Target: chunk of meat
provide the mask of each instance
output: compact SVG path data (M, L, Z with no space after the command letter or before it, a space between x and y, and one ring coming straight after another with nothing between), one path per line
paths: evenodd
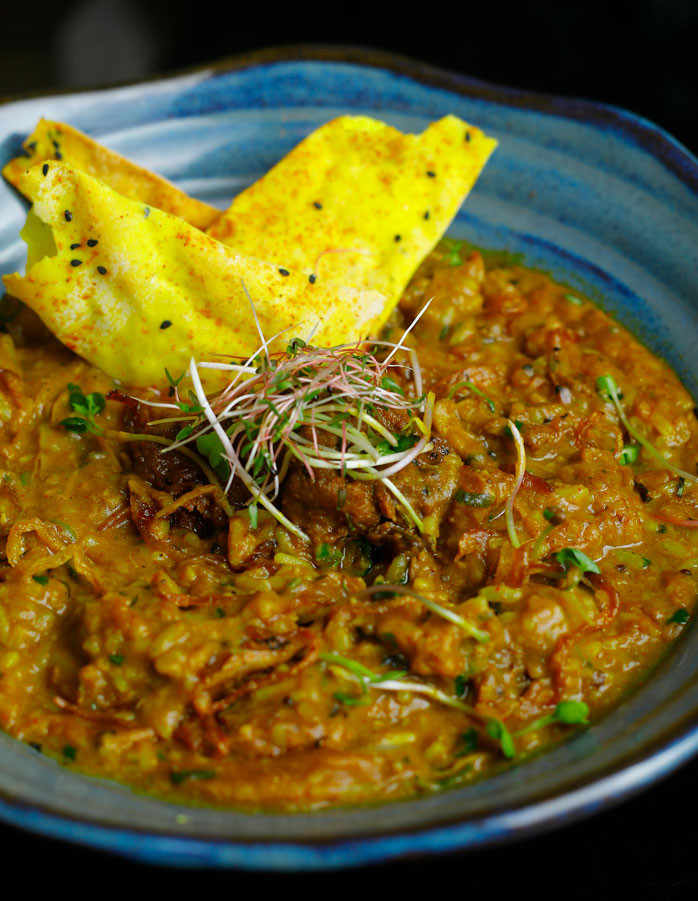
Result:
M380 526L387 521L400 526L404 520L399 501L381 481L365 482L345 480L339 474L317 469L313 481L301 466L295 466L289 475L284 486L281 505L286 516L303 529L315 543L334 542L350 536L364 535L372 542L385 532ZM436 437L432 441L433 449L423 454L394 476L392 480L421 518L434 516L434 529L438 532L438 524L445 513L453 493L457 488L457 474L462 464L443 439Z
M128 442L125 447L131 461L133 472L159 492L167 492L174 500L209 482L203 471L189 456L177 451L164 452L163 446L147 440ZM180 506L170 518L173 525L196 533L201 537L211 537L227 525L227 517L212 497L201 498L195 505ZM125 431L135 434L149 434L173 440L181 427L181 422L151 424L151 408L114 390L110 395L110 399L119 400L124 404L123 427Z

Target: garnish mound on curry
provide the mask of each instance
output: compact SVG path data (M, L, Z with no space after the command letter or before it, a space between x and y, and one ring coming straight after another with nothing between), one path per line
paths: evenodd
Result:
M417 395L413 350L420 364L423 396L433 393L433 420L426 449L392 477L397 495L379 479L360 481L332 468L309 470L295 457L279 486L275 518L235 480L225 496L215 475L221 463L210 444L165 450L198 409L173 372L159 396L125 390L20 316L0 338L0 417L2 421L0 636L0 725L10 733L79 770L116 779L157 795L253 809L306 809L329 804L387 800L464 782L554 741L604 710L641 679L693 614L698 572L696 466L698 431L693 402L671 370L594 305L538 272L499 263L486 266L480 253L446 240L422 263L383 333L386 341L398 343L428 297L431 303L391 360L382 385L405 403L365 408L394 438L381 451L415 447L420 434L408 405ZM338 452L345 416L316 452ZM178 397L181 420L135 398L171 404ZM292 341L286 359L304 349Z

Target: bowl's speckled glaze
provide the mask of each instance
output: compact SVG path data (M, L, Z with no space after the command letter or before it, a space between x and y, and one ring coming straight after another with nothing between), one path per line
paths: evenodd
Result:
M584 102L534 95L481 83L384 54L334 48L287 48L243 57L178 77L102 91L20 100L0 107L0 160L11 158L40 116L66 121L178 183L184 189L223 208L231 196L267 169L313 128L340 113L367 112L407 131L420 131L429 121L453 112L498 137L500 145L450 232L481 246L521 254L524 264L544 269L613 312L654 350L670 361L695 397L698 389L698 161L659 128L628 113ZM178 806L133 793L122 786L74 774L6 736L0 734L0 819L24 828L161 864L279 870L321 869L381 861L403 855L471 848L532 834L595 811L649 785L698 752L698 630L692 627L640 689L599 722L548 752L478 783L444 793L371 808L326 810L302 815L260 815ZM26 213L25 203L4 183L0 187L0 273L23 266L24 250L18 235Z

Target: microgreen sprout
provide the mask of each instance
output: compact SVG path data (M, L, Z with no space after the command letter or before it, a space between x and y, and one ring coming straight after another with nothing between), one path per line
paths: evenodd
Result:
M511 759L516 756L516 748L512 736L502 721L495 719L489 719L485 725L485 730L489 736L499 743L503 754L506 758Z
M444 705L471 715L482 721L488 735L500 744L503 755L509 759L514 757L516 753L514 742L504 723L497 719L481 714L471 706L428 683L407 681L405 671L397 671L385 673L375 673L361 663L334 652L321 652L317 657L326 663L343 668L353 675L361 684L361 695L357 696L339 692L334 693L334 699L351 707L366 703L366 696L369 688L382 691L407 692L423 695Z
M454 689L457 697L464 697L468 690L469 676L466 674L459 674L454 681Z
M454 757L462 757L472 753L477 749L478 743L478 734L476 729L471 728L460 735L460 745Z
M625 445L622 450L619 457L619 462L623 465L631 465L636 462L639 456L639 445L631 444L629 445Z
M555 723L567 725L588 725L589 708L585 702L573 700L560 701L552 713L536 720L514 734L515 737L521 736Z
M518 548L521 542L517 536L513 513L516 496L523 481L525 472L526 458L525 448L522 436L515 422L510 419L508 421L508 428L516 446L517 456L514 485L511 493L506 501L505 512L507 530L511 544L514 548Z
M459 503L478 508L487 507L493 504L495 499L493 495L486 492L480 493L467 492L459 488L454 497L454 500Z
M384 583L380 585L376 584L365 589L361 594L365 596L378 595L382 597L401 595L415 598L432 612L462 629L468 635L481 643L487 643L490 639L489 633L479 628L474 624L458 614L453 610L442 605L428 598L405 585Z
M691 474L675 466L648 441L639 430L634 427L628 418L621 402L621 395L613 375L607 374L598 378L596 384L598 393L603 397L610 400L615 408L619 418L626 430L644 449L667 469L691 483L698 482L698 477Z
M538 560L543 544L556 527L557 523L554 519L554 511L547 508L542 513L548 524L541 531L535 541L531 553L531 560Z
M169 385L171 390L171 395L174 395L175 391L177 390L179 385L186 374L186 370L183 370L181 374L176 378L172 376L167 367L165 367L165 374Z
M170 780L175 785L179 785L186 781L204 781L214 779L217 774L215 770L205 769L193 769L189 770L174 770L170 772Z
M682 625L686 623L690 616L689 611L685 608L679 608L666 620L667 624L674 624L674 623Z
M568 547L561 550L554 554L554 558L563 568L567 572L574 566L583 574L590 572L596 574L600 574L600 570L596 563L580 550Z
M344 478L366 481L380 480L400 504L407 520L422 530L422 519L390 478L430 447L434 394L423 395L421 371L415 352L403 346L408 329L399 343L375 342L370 352L357 344L325 348L312 346L299 337L291 340L284 351L270 352L268 340L248 359L230 358L230 362L190 362L189 371L193 386L189 405L179 399L179 380L167 375L175 400L158 406L181 411L186 422L170 449L182 448L191 441L228 488L237 476L250 493L250 502L263 507L297 537L308 539L299 527L286 518L273 503L293 459L300 463L312 481L320 468L341 472ZM202 373L210 369L232 374L230 383L218 394L210 397L202 386ZM384 426L380 413L391 410L405 413L408 425L399 433ZM409 397L392 372L410 375L416 397ZM402 350L409 359L403 363L393 358Z
M450 266L457 266L462 264L461 251L465 242L453 238L444 239L444 244L446 245L448 252L448 256L447 261Z
M87 432L97 435L103 434L103 430L95 421L95 416L102 412L105 406L105 396L97 391L85 395L77 384L69 383L67 387L69 393L68 402L71 410L81 415L63 419L59 423L68 430L79 434Z
M402 679L407 673L403 670L397 670L384 673L376 673L357 661L334 652L321 652L317 657L327 663L344 668L358 679L361 687L361 695L368 695L368 684L378 687L385 681ZM364 703L363 699L341 692L335 692L334 699L351 706L360 703Z
M452 399L461 389L466 388L483 399L492 413L496 413L496 407L494 401L489 397L480 389L470 381L465 380L459 382L451 388L447 395L447 398Z

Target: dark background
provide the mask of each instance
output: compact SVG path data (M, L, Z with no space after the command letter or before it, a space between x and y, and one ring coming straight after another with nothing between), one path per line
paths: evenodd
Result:
M697 154L698 0L609 0L602 2L463 0L418 5L345 2L314 4L259 2L198 2L184 6L160 0L36 0L3 4L0 95L91 87L139 79L268 46L296 43L352 44L393 51L479 78L526 89L586 98L625 107L658 123ZM584 822L511 847L322 876L167 873L0 828L5 865L32 860L31 883L35 890L41 877L51 879L60 891L82 894L88 875L101 874L107 883L92 883L93 890L141 891L147 882L165 891L198 887L198 893L302 893L323 899L342 890L396 898L417 893L421 879L429 879L427 891L448 897L501 899L520 893L569 899L696 899L698 886L698 830L695 812L698 800L698 763L694 763L640 797Z
M3 3L0 63L0 96L19 91L84 87L137 79L254 49L288 43L344 43L391 50L500 84L588 98L626 107L655 121L696 152L698 148L698 119L695 100L698 44L698 0L527 0L455 0L414 4L332 0L320 3L201 0L183 6L175 0L32 0L31 5L15 1Z

